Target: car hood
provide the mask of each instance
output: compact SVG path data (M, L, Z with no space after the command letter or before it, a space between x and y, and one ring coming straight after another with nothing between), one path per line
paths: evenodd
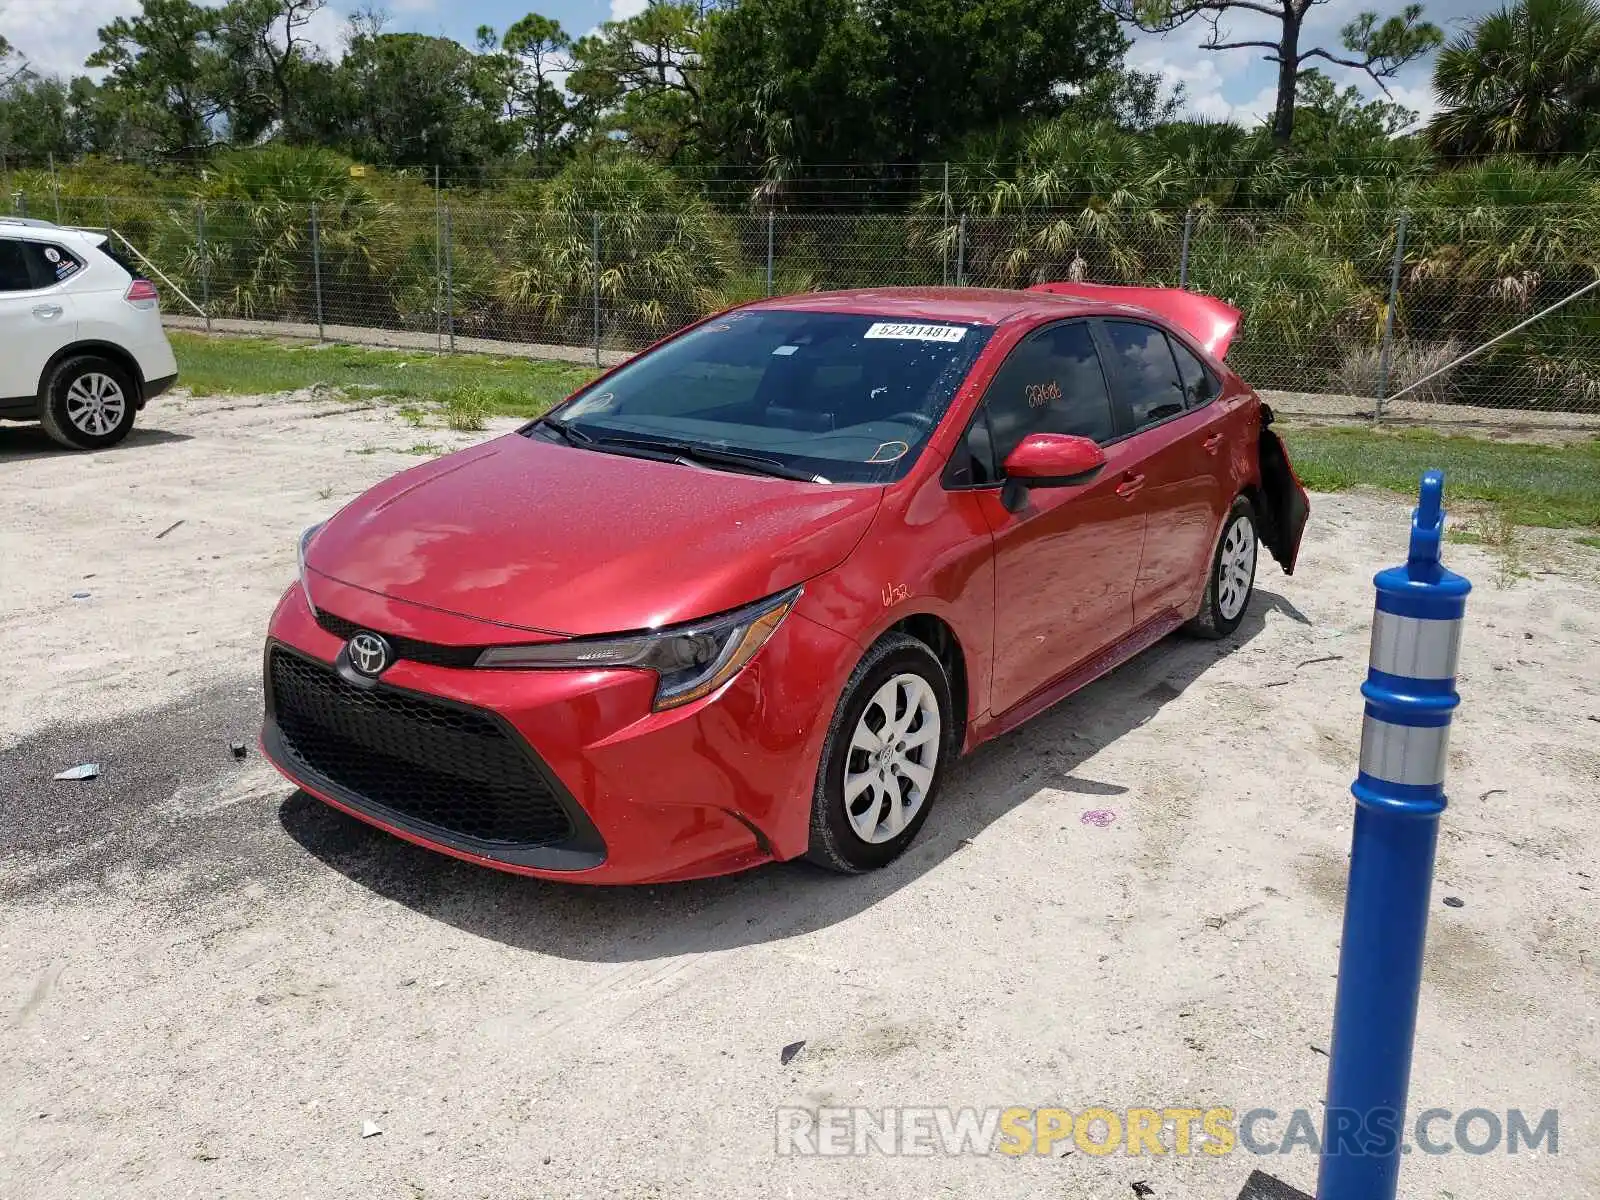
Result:
M413 468L364 493L337 514L311 542L306 565L317 573L381 595L524 630L578 636L651 628L721 612L793 586L842 562L867 530L882 496L881 486L813 484L605 454L512 434Z

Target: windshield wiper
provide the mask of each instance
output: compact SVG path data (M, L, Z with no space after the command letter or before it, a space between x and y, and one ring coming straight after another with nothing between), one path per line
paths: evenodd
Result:
M540 426L550 429L572 445L593 446L595 439L568 423L557 418L549 417L541 417L535 422L536 426Z
M828 483L826 478L767 457L726 450L694 443L665 441L643 438L617 437L596 438L596 445L601 448L614 445L654 451L707 465L728 467L737 470L803 482Z

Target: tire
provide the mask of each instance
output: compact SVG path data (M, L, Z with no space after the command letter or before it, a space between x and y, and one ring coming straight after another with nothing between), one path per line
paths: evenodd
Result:
M1235 500L1223 524L1211 565L1205 596L1199 614L1185 626L1185 631L1202 638L1219 639L1228 636L1238 628L1249 605L1259 553L1259 545L1253 508L1249 500L1242 496Z
M862 659L845 685L824 745L813 798L810 845L806 857L819 866L842 873L858 873L887 865L907 848L927 818L953 754L955 728L949 682L941 662L925 643L901 634L890 634L875 644ZM907 722L902 736L875 751L863 747L862 730L874 737L896 716ZM848 804L846 800L846 774L859 789ZM938 728L929 729L936 713Z
M123 440L134 425L137 408L137 391L126 370L108 358L91 355L68 357L55 366L46 381L40 422L48 436L62 446L77 450L94 450L107 448Z

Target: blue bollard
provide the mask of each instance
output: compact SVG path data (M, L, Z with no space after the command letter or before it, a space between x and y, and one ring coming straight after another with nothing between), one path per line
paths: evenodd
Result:
M1406 565L1379 571L1369 664L1359 772L1352 791L1357 801L1339 967L1317 1200L1393 1200L1396 1194L1439 817L1447 803L1444 786L1449 725L1459 699L1454 686L1462 620L1470 582L1441 565L1443 473L1432 469L1423 475Z

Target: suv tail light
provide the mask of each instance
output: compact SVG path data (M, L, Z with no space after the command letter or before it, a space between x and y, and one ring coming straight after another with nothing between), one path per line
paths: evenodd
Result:
M125 295L125 300L134 304L148 304L157 302L159 298L157 290L149 280L137 278L132 281Z

